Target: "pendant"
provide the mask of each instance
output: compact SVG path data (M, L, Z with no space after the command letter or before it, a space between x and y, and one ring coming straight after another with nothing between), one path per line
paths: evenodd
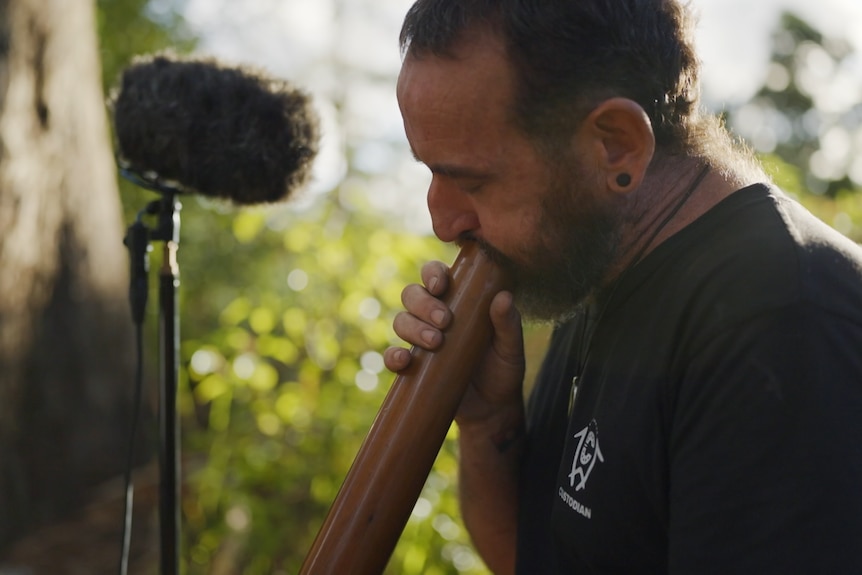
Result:
M577 392L577 388L578 376L574 376L572 379L568 402L568 415L571 416L572 410L574 405L575 397Z

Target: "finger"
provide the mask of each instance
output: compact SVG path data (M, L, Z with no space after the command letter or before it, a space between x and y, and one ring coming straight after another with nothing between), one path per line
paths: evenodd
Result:
M433 326L425 322L408 312L400 312L394 317L393 326L396 335L408 343L430 350L436 349L443 342L443 335L441 331Z
M400 347L395 347L394 346L386 349L383 354L384 364L387 369L393 372L397 372L407 368L411 362L412 356L408 350Z
M520 315L514 305L511 292L499 292L491 302L490 316L494 330L491 350L483 362L481 380L477 381L474 388L478 396L485 402L485 406L496 406L494 409L504 404L516 404L522 400L522 386L525 368L525 362L523 348L523 338ZM467 419L482 419L482 415L475 412L468 415Z
M512 365L519 365L523 363L524 357L523 331L520 313L515 306L511 292L502 291L493 298L490 308L490 315L494 331L494 335L492 343L495 352L503 361Z
M437 261L431 261L422 266L421 275L423 283L427 288L428 292L438 297L444 294L448 288L449 274L448 272L449 268L443 262Z
M402 291L401 297L402 303L407 311L421 320L439 329L443 329L450 323L452 314L448 307L441 301L428 292L425 288L417 284L412 284L405 287Z

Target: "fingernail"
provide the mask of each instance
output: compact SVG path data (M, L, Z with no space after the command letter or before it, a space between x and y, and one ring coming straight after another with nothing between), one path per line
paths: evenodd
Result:
M432 321L438 326L442 326L443 322L445 318L445 311L439 309L432 311L431 316Z
M436 277L432 277L428 285L428 291L432 293L433 293L438 283L438 278Z

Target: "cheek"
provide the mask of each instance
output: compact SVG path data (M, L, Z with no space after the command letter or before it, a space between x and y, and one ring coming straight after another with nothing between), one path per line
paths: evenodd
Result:
M482 236L498 250L508 258L520 266L527 266L539 259L544 259L547 249L553 249L553 242L544 228L543 223L544 219L539 212L527 212L523 210L512 214L506 219L488 217L483 223Z
M543 199L547 192L536 188L535 183L533 186L521 185L517 189L526 193L513 202L502 202L499 197L490 205L483 205L478 211L478 216L481 223L482 236L507 256L520 265L528 265L538 257L544 259L543 251L554 249L558 233L547 228L550 215L546 203Z

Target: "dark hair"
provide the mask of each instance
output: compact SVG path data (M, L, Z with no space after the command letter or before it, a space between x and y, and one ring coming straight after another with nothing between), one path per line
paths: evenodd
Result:
M686 7L677 0L417 0L407 13L400 35L402 52L419 55L425 52L446 57L463 35L484 27L500 34L515 68L519 82L514 105L514 119L527 135L546 143L565 138L596 104L609 97L620 96L637 101L650 117L659 148L670 154L692 152L698 147L699 64L694 50L692 37L693 21Z

